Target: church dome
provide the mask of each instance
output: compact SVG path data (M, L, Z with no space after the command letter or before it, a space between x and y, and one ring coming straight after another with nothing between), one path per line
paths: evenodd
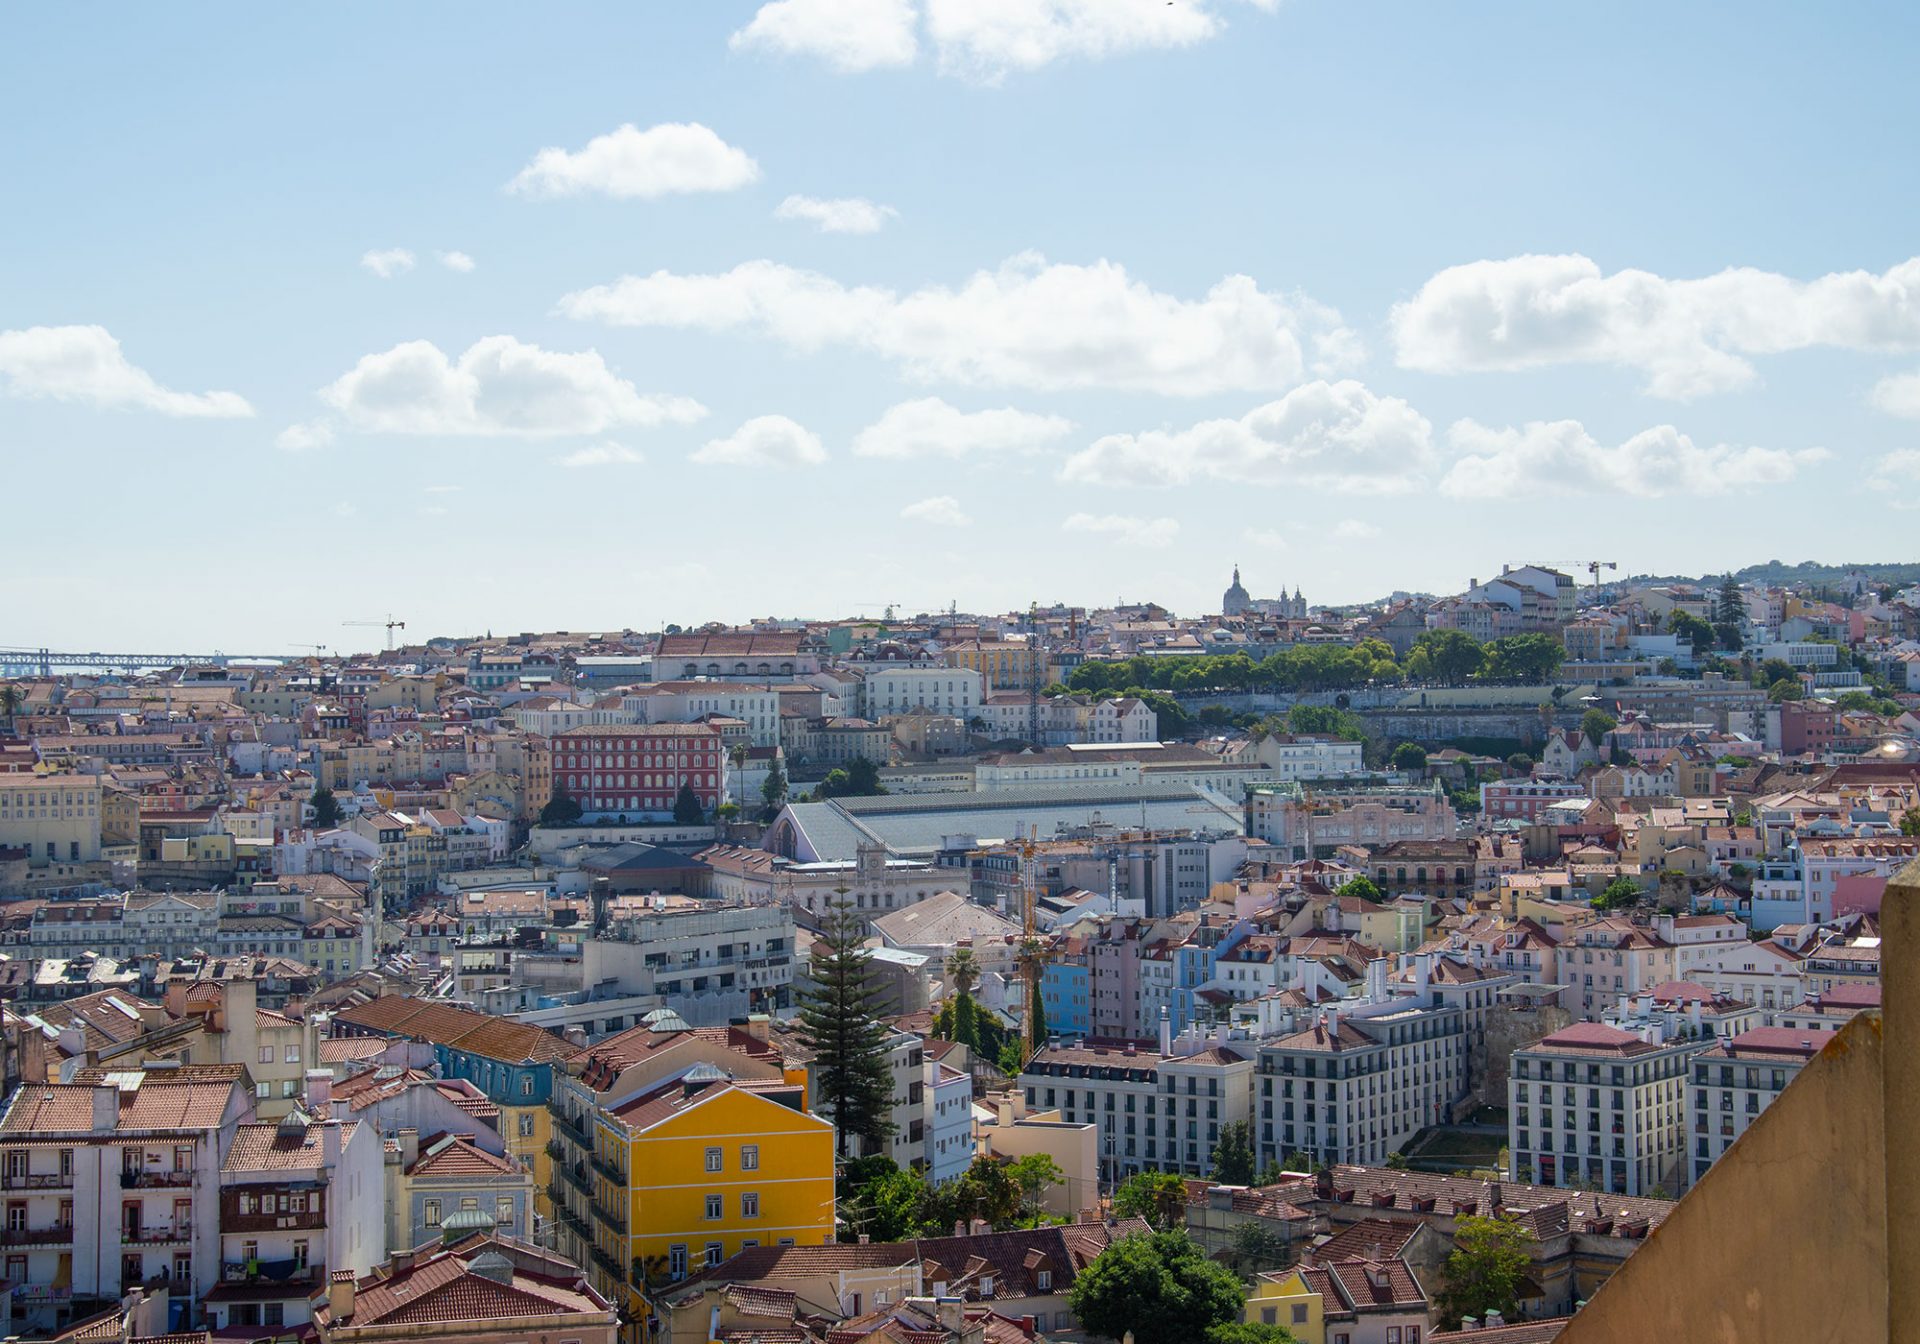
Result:
M1228 616L1237 616L1245 614L1251 606L1251 599L1246 589L1242 586L1239 569L1236 564L1233 570L1232 581L1222 598L1222 614Z

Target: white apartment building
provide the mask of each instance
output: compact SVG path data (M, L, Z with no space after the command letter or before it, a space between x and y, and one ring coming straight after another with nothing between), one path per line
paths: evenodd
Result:
M1720 913L1694 915L1656 914L1652 927L1656 936L1671 946L1674 952L1674 980L1691 980L1693 970L1714 963L1720 953L1731 947L1736 948L1749 942L1747 925L1735 917Z
M154 1278L165 1278L175 1299L199 1300L221 1280L218 1204L223 1137L250 1109L239 1069L149 1066L76 1084L25 1084L15 1094L0 1122L0 1184L5 1196L4 1269L15 1290L15 1327L49 1328Z
M747 723L752 745L763 747L780 746L780 693L770 684L694 680L661 682L624 693L619 703L634 723L690 723L710 715L733 717Z
M1603 918L1572 928L1558 949L1558 974L1571 988L1563 1001L1576 1016L1593 1022L1624 997L1634 997L1678 978L1676 948L1654 932L1622 918Z
M927 1179L935 1185L956 1179L966 1172L974 1156L972 1105L972 1079L970 1074L928 1056L924 1062L925 1072L924 1111L925 1129L922 1158Z
M1742 1033L1702 1053L1693 1059L1688 1128L1693 1138L1692 1179L1697 1182L1812 1059L1829 1037L1820 1032L1782 1027L1758 1027Z
M1281 781L1288 782L1307 780L1345 778L1365 773L1362 743L1324 735L1270 734L1252 745L1251 753L1256 760Z
M1706 1039L1661 1040L1658 1026L1636 1034L1590 1021L1569 1026L1512 1055L1509 1082L1509 1179L1544 1185L1585 1185L1618 1194L1643 1196L1661 1189L1676 1197L1690 1181L1686 1144L1688 1063L1709 1044Z
M974 718L983 695L979 672L957 667L904 667L877 667L868 673L862 688L862 716L875 722L886 716L923 709L959 718L964 722Z
M1311 790L1295 784L1251 787L1246 797L1246 826L1248 835L1282 847L1297 859L1328 857L1343 844L1377 848L1401 840L1451 840L1457 833L1457 814L1440 786L1427 787L1358 786Z
M1261 1167L1299 1152L1320 1163L1380 1166L1424 1127L1448 1121L1451 1106L1466 1093L1470 1052L1464 1008L1434 1001L1417 966L1414 993L1317 1012L1305 1029L1260 1044L1256 1158Z
M734 1018L790 1007L793 975L794 922L792 908L786 904L690 907L671 905L663 899L659 908L649 908L635 918L615 918L606 936L582 941L582 982L590 987L613 981L628 995L654 995L692 1026L720 1026Z
M1028 1111L1058 1111L1061 1123L1097 1125L1100 1178L1112 1181L1146 1170L1169 1171L1201 1179L1212 1172L1212 1153L1222 1125L1250 1119L1253 1068L1252 1045L1241 1041L1220 1042L1206 1037L1184 1037L1174 1049L1190 1053L1164 1056L1152 1041L1058 1040L1039 1050L1018 1079Z

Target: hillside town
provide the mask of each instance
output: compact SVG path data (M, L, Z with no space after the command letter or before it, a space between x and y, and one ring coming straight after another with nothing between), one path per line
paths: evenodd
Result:
M1662 1225L1736 1182L1857 1017L1879 1030L1883 895L1920 846L1920 566L1788 567L1686 578L1633 578L1611 562L1513 563L1458 592L1327 607L1305 585L1235 568L1214 612L1036 603L1023 610L419 638L421 623L388 616L379 649L251 657L0 649L0 1178L6 1205L0 1334L88 1343L134 1339L512 1344L995 1344L1195 1338L1154 1317L1150 1280L1207 1298L1224 1344L1554 1340Z

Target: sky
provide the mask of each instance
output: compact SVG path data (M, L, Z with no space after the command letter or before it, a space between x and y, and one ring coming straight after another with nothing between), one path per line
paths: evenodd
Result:
M1913 172L1920 10L1908 4L1344 4L1329 0L658 0L654 4L10 7L0 11L0 454L12 524L0 646L268 653L376 648L390 613L412 636L816 616L1153 599L1185 612L1215 611L1234 563L1256 597L1297 586L1315 603L1456 590L1509 562L1702 575L1765 560L1908 561L1920 492L1920 175Z

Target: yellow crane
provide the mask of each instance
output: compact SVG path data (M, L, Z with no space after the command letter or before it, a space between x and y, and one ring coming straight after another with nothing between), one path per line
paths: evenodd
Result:
M359 620L342 622L343 627L366 627L373 628L384 627L387 633L387 651L393 650L393 630L404 629L406 625L405 621L394 619L389 612L386 620Z

